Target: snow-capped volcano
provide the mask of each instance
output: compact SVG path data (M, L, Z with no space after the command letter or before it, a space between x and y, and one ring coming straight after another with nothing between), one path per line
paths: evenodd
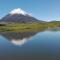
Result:
M13 15L14 14L19 14L26 15L28 15L26 14L31 15L29 14L20 8L16 8L18 9L14 9L10 12L9 13Z
M18 9L14 9L1 19L2 22L25 22L23 23L30 22L39 22L39 20L35 19L37 18L32 17L32 15L26 12L20 8L16 8Z

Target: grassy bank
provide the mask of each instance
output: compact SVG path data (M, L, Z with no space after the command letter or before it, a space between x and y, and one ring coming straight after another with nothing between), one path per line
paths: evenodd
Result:
M49 22L48 21L47 26L52 28L55 27L60 27L60 21L51 21L53 22Z
M41 31L45 30L47 27L45 23L25 23L27 24L21 23L16 23L12 24L8 24L0 26L0 31L6 31L15 32L19 31L17 32L26 32L33 31L31 32Z
M16 23L4 24L0 24L0 32L7 32L5 31L12 32L33 32L42 31L48 28L49 26L51 28L60 27L60 21L55 21L51 22L41 23Z

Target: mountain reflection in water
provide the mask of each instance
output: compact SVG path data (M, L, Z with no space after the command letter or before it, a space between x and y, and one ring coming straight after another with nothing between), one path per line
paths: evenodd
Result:
M0 60L60 60L60 32L56 32L60 30L60 28L56 27L57 28L50 28L44 31L36 32L1 32L0 35Z
M33 36L38 32L1 32L0 35L1 35L7 39L13 44L16 45L20 45L18 46L23 45L26 43L30 40L31 40L32 36Z

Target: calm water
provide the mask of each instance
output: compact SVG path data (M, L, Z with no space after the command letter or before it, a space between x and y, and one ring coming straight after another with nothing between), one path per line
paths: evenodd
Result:
M23 33L11 32L1 32L0 35L0 60L60 60L60 33L58 30L57 32L57 28L54 32L54 29L52 32L52 28L49 32L49 28L47 31L39 32L27 32Z

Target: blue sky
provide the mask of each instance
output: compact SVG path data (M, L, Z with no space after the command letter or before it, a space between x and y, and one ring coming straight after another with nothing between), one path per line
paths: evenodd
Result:
M16 8L21 8L26 11L30 13L35 17L38 19L43 20L49 21L56 20L60 20L60 0L0 0L0 18L1 18L7 14L9 14L7 13Z

